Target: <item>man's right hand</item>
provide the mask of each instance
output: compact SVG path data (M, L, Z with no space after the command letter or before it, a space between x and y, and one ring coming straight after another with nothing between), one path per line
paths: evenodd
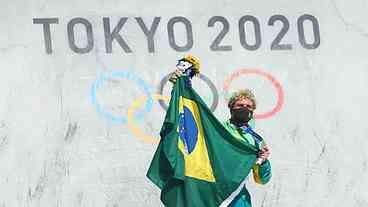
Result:
M268 146L266 145L264 145L261 149L258 154L258 158L261 159L261 163L262 163L269 158L270 154L270 150Z
M179 76L180 78L181 74L182 76L183 74L182 70L178 69L176 69L171 75L169 79L170 82L174 84L175 84L176 81Z

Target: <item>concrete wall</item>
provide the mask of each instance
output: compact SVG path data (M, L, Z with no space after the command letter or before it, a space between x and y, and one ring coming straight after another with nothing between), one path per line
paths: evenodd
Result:
M0 11L1 34L0 39L0 207L41 206L90 207L161 206L158 189L146 179L145 174L155 149L158 134L165 112L156 100L146 103L141 97L156 94L164 76L173 70L177 59L188 53L200 57L204 78L216 86L212 90L204 80L194 80L194 86L210 106L213 100L218 103L214 113L221 120L227 119L226 92L246 87L253 89L258 99L256 127L264 136L272 150L273 180L266 186L257 186L250 182L249 186L255 206L301 206L305 207L334 206L368 207L368 162L367 143L368 129L365 119L368 114L368 71L367 49L368 45L367 2L362 0L258 1L181 1L95 0L73 1L39 0L27 1L13 0L2 4ZM164 86L163 95L169 95L170 84ZM217 44L216 37L222 38ZM281 41L277 44L279 33Z

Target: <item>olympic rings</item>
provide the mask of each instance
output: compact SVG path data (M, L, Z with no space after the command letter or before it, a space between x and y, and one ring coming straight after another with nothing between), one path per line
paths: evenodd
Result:
M143 80L132 73L128 71L118 71L116 72L107 72L103 73L93 82L90 93L92 103L95 107L97 112L105 119L114 123L125 124L129 121L127 117L119 115L113 114L105 109L103 107L97 100L96 94L98 89L100 89L103 85L104 81L114 78L124 78L135 82L142 89L147 101L143 110L136 112L134 118L136 120L142 118L145 113L151 111L153 103L152 90L151 86ZM232 73L229 77L225 79L223 87L224 95L226 100L231 82L239 76L249 74L262 76L263 77L270 81L277 92L277 103L273 109L265 113L259 114L255 114L255 119L265 119L272 116L281 110L284 102L284 94L280 83L271 75L259 69L241 69ZM212 113L216 110L219 100L219 94L215 86L209 78L200 73L199 78L205 82L210 88L213 94L211 108ZM158 90L159 94L155 95L155 99L158 100L161 107L167 110L167 104L163 101L168 98L162 95L164 87L167 83L171 74L167 74L160 82ZM135 134L139 134L135 128L130 125ZM132 110L135 111L138 106L137 106Z
M218 105L219 99L219 95L215 85L213 83L210 79L201 73L199 74L199 78L205 82L210 88L213 94L212 103L210 108L213 113L216 109ZM165 75L164 77L160 82L158 90L158 92L161 96L163 93L164 87L169 80L172 73ZM159 102L160 106L165 110L167 110L168 107L166 103L161 99Z
M137 108L141 107L142 103L144 103L147 99L147 97L145 96L141 96L133 102L132 106L128 108L128 117L127 121L129 129L132 131L133 135L147 142L154 143L158 143L160 139L155 137L144 134L135 124L134 121L134 113ZM169 101L169 97L157 94L154 94L153 97L154 100Z
M116 78L124 78L135 82L141 88L148 99L145 105L145 107L143 111L141 111L137 112L136 116L138 117L142 117L144 113L148 112L151 110L153 103L152 97L151 95L152 91L150 86L143 80L136 76L132 73L127 71L114 71L116 72L111 72L103 73L98 77L92 85L90 93L91 97L92 104L96 107L97 112L104 118L115 123L119 123L122 124L127 122L127 118L123 116L121 116L115 115L110 112L106 111L99 103L97 100L96 94L98 89L103 85L103 82L109 79Z
M231 74L225 81L223 87L223 89L226 95L225 100L228 96L228 92L230 84L234 79L241 75L253 74L262 76L263 77L270 81L276 90L277 92L277 102L274 108L271 110L267 112L260 114L255 114L254 118L257 119L265 119L270 117L280 111L284 102L284 95L283 90L281 85L272 75L258 69L239 69Z

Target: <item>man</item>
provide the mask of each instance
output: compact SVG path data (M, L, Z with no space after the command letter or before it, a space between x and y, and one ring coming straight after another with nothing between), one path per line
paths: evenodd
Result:
M260 145L259 141L248 131L243 129L251 128L253 124L253 113L256 108L256 102L254 94L248 89L240 90L234 93L231 97L228 102L228 106L231 115L230 119L224 122L223 125L233 136L243 142L246 142L259 148L257 164L255 163L252 169L253 177L256 183L260 184L264 184L268 183L271 177L271 166L268 158L270 155L270 151L267 145L258 146ZM246 181L245 179L244 184L240 189L225 200L221 206L242 207L251 207L251 202L250 195L245 185ZM181 69L177 69L170 78L171 83L175 83L177 78L184 74Z

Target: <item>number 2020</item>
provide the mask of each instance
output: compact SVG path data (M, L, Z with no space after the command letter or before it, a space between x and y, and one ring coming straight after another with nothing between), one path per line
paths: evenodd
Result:
M251 51L256 50L261 46L262 41L261 34L261 30L259 21L256 17L249 15L245 15L239 19L238 23L239 33L239 37L242 47L246 49ZM320 44L320 37L319 24L317 19L313 16L308 14L304 14L297 19L297 30L298 34L299 42L301 46L307 49L316 49ZM269 18L268 23L269 26L274 26L277 21L282 22L282 27L272 42L270 49L273 50L291 50L293 45L285 43L280 43L286 34L289 30L290 24L288 20L285 16L281 15L274 15ZM208 27L212 27L218 22L222 24L222 29L213 41L209 48L213 51L231 51L233 46L229 45L222 45L221 42L226 35L229 31L230 25L226 18L222 16L214 16L208 20ZM314 41L308 43L305 36L305 31L304 22L309 20L312 24L313 30L313 37ZM247 43L247 36L245 28L245 24L249 22L252 24L254 29L254 44Z

